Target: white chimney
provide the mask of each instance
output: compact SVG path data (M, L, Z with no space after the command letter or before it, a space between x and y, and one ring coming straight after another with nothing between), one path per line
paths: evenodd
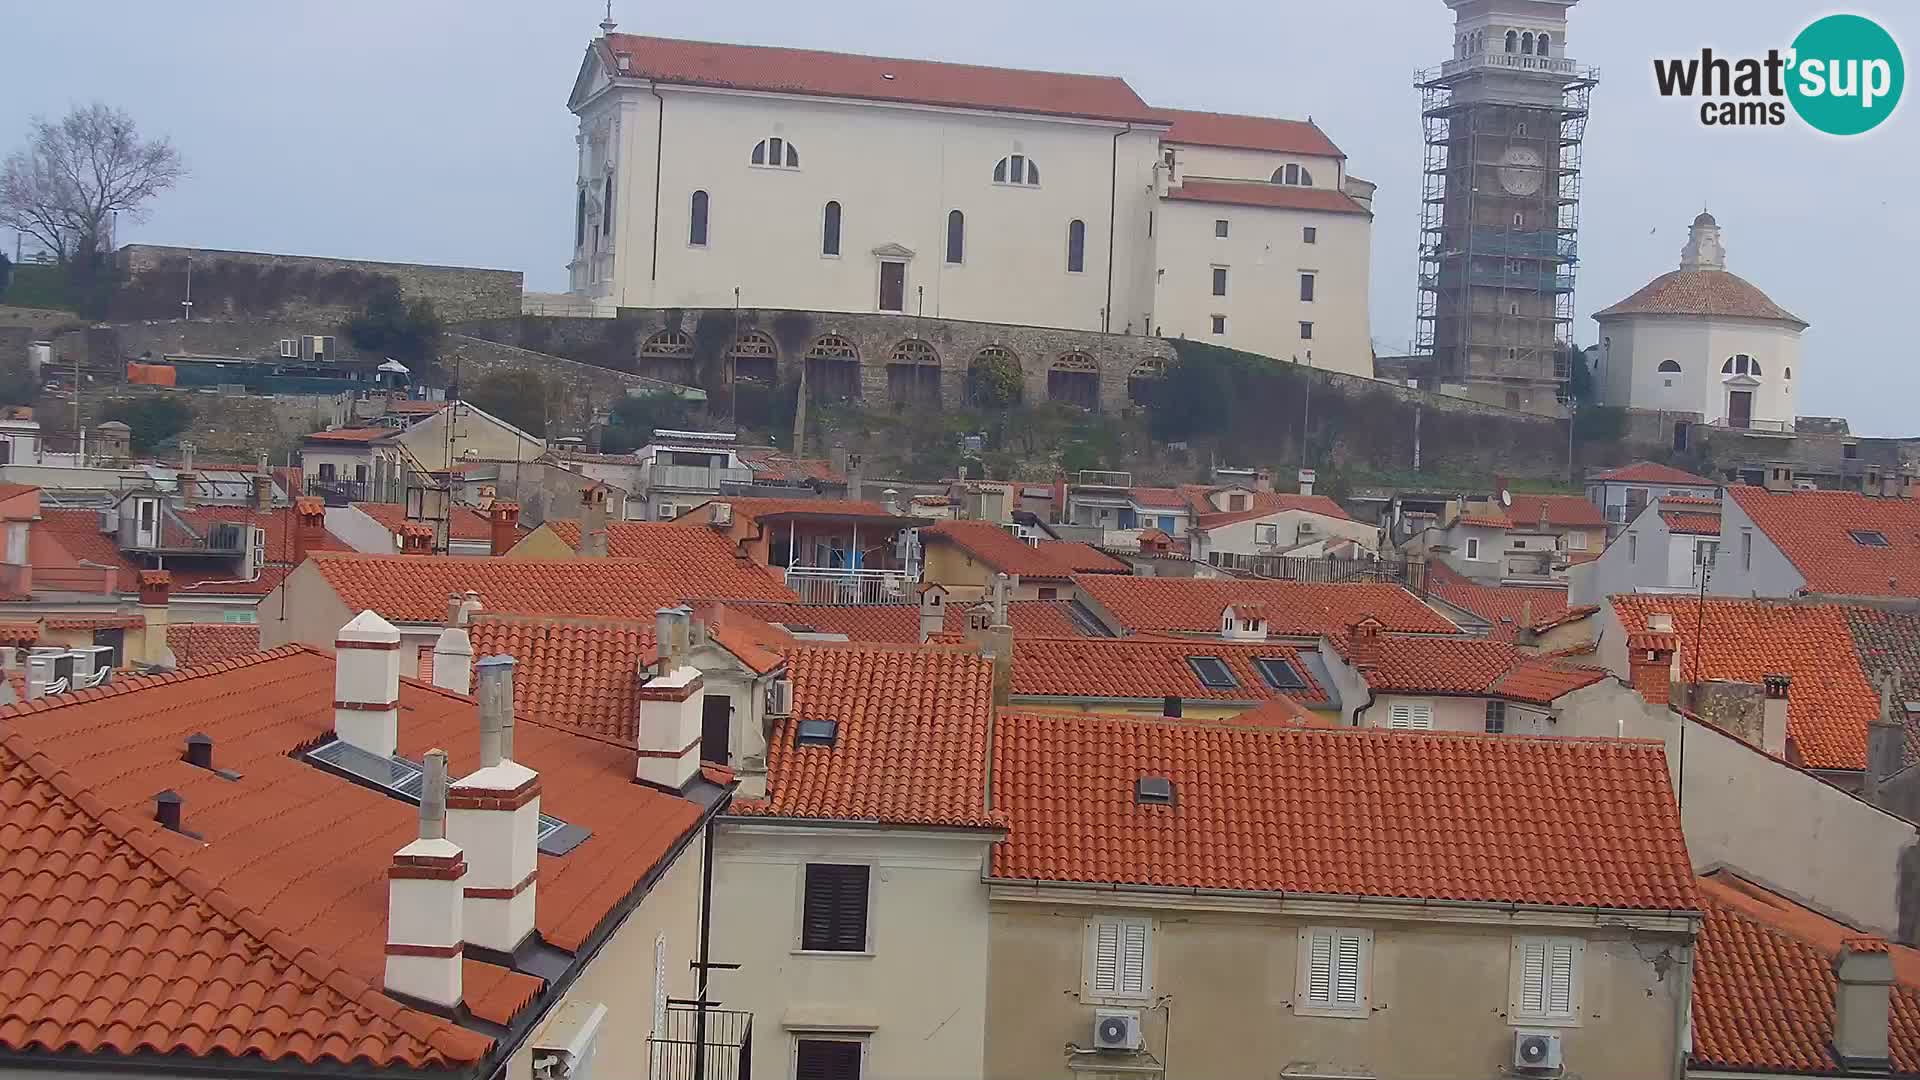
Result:
M1304 468L1298 471L1298 484L1299 494L1303 496L1311 496L1314 492L1314 487L1317 477L1316 470Z
M461 694L470 693L472 686L473 653L469 630L463 625L445 627L440 634L433 649L432 685L438 688Z
M1675 628L1673 616L1667 613L1652 613L1647 616L1646 629L1651 632L1660 633L1673 633Z
M397 706L400 659L400 631L376 613L366 609L342 627L335 638L336 672L334 699L334 725L336 738L380 757L393 757L397 743Z
M395 853L389 872L389 902L384 987L389 994L446 1009L458 1008L462 1001L464 879L468 870L460 847L447 838L448 769L446 751L436 748L425 754L418 837Z
M680 665L678 653L669 651L672 631L667 629L668 638L660 643L662 659L657 672L637 689L637 780L670 791L682 791L699 773L701 757L703 677L697 668Z
M1868 937L1851 937L1843 940L1834 964L1836 979L1832 1046L1844 1069L1886 1069L1890 1062L1889 1014L1894 973L1886 941Z
M924 644L933 636L944 632L946 623L945 590L937 585L930 584L922 590L920 600L918 626L919 641Z
M504 954L513 952L534 930L538 830L541 789L538 773L513 760L513 678L515 662L510 656L491 656L475 663L480 720L480 768L454 783L448 795L448 837L464 851L470 869L464 883L463 933L467 944Z
M1788 733L1789 698L1791 677L1783 674L1768 674L1763 677L1764 696L1762 719L1762 740L1761 747L1766 753L1781 758L1785 758Z

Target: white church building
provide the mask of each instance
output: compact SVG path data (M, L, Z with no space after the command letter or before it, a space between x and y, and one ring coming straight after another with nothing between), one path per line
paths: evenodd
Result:
M569 303L576 309L610 316L617 308L754 308L862 312L1196 339L1361 375L1372 375L1367 296L1373 184L1348 176L1344 153L1312 122L1149 108L1123 79L616 34L609 21L587 51L568 104L579 120Z
M1728 271L1720 227L1709 212L1695 218L1677 270L1661 275L1636 293L1594 315L1600 326L1600 348L1595 380L1604 404L1640 409L1701 413L1706 423L1727 427L1792 431L1796 412L1795 378L1800 378L1800 336L1809 324L1775 303L1757 287Z

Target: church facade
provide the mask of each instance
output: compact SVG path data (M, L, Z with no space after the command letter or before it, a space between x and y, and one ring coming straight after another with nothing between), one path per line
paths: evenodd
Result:
M568 105L580 120L569 299L602 315L624 308L750 308L886 314L1103 332L1182 336L1361 375L1372 375L1367 303L1372 185L1348 176L1342 151L1311 122L1154 109L1120 79L614 34L609 23L587 51Z
M1629 297L1593 315L1600 327L1600 348L1595 380L1604 404L1640 409L1699 413L1708 424L1742 429L1792 431L1796 414L1796 383L1807 375L1800 363L1800 336L1809 324L1774 302L1757 287L1729 271L1720 227L1711 214L1703 212L1694 221L1677 270L1662 275Z

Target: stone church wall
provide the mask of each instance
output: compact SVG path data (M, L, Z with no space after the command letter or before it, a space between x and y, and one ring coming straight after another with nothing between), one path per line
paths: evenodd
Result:
M524 276L518 271L324 258L305 256L133 244L118 250L116 260L124 279L112 300L114 320L177 318L186 293L188 258L192 258L192 293L195 318L273 316L296 321L314 319L336 324L341 317L359 309L374 290L390 281L406 298L430 300L444 321L517 315L520 311Z

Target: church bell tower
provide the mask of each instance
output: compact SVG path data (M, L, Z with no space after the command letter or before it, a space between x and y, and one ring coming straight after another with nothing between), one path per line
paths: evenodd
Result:
M1560 414L1571 362L1581 149L1590 93L1598 74L1572 60L1567 44L1567 12L1577 0L1445 0L1456 16L1452 59L1419 75L1425 148L1415 352L1425 357L1423 386L1460 393L1486 403L1542 414Z

